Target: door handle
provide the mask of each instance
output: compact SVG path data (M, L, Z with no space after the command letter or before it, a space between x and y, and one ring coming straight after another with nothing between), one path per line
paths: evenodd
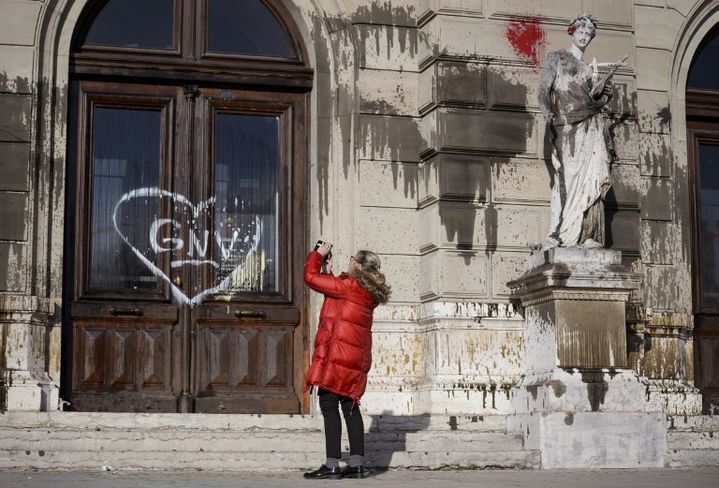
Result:
M237 310L234 315L239 319L248 318L262 318L260 319L266 318L266 313L261 310Z
M181 276L177 275L173 280L173 282L178 288L182 288L183 282Z
M133 316L142 316L143 314L142 310L137 307L116 307L114 306L110 308L110 313L114 316L126 315Z

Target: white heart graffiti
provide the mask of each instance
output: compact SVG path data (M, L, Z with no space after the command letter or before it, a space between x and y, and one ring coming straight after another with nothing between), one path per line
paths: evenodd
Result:
M245 257L245 262L240 264L218 284L202 291L189 298L171 279L146 256L131 243L129 238L121 231L117 221L118 210L122 204L136 198L169 198L174 202L189 206L192 211L193 221L197 220L200 214L215 204L215 197L195 205L188 199L182 195L157 188L139 188L126 193L119 200L114 207L112 220L115 230L132 251L150 271L154 276L166 282L169 286L175 299L192 307L200 303L208 295L226 290L242 271L250 256L256 253L262 232L262 226L259 218L255 217L255 229L254 236L246 236L241 242L250 243L250 248ZM182 239L174 238L163 238L160 243L156 238L162 226L169 225L178 230L182 225L174 219L164 219L156 218L150 226L149 241L151 249L158 255L165 252L173 252L182 250L185 244ZM208 231L204 232L203 240L198 238L196 232L191 231L189 235L190 240L187 252L192 259L173 259L170 264L171 268L178 268L184 265L201 265L208 264L216 268L221 267L217 262L205 259L194 259L194 253L200 258L206 257L208 242ZM230 240L229 246L224 245L218 231L214 232L220 252L224 259L228 258L236 243L240 241L239 232L235 230Z

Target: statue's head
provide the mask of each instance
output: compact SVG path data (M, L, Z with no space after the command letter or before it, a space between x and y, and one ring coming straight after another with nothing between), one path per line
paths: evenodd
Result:
M596 34L597 21L592 15L584 13L576 16L572 21L567 28L567 32L572 38L573 44L583 51Z

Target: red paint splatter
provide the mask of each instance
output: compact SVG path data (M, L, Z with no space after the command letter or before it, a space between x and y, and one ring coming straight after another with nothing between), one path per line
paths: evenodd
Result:
M514 20L509 22L506 31L506 36L514 51L519 57L527 60L536 66L539 65L540 58L546 45L546 34L540 23L540 19L527 17Z

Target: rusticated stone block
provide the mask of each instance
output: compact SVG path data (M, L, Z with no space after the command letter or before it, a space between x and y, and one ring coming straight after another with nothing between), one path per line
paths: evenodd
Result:
M418 165L414 163L388 162L380 161L360 160L360 182L359 201L362 206L405 208L417 208L419 188L418 173Z
M492 198L494 202L519 203L524 203L528 202L549 204L550 194L550 170L543 160L531 159L521 159L517 158L508 160L492 158Z
M357 33L358 41L359 67L364 68L410 71L417 71L419 47L421 41L418 29L412 28L365 24L356 24L354 27Z
M649 49L637 47L636 52L637 59L636 63L637 83L637 88L665 92L669 91L669 68L673 54L669 51L662 51L654 49Z
M673 184L671 180L664 178L645 178L644 182L645 186L645 190L642 196L641 205L641 218L651 220L672 220L673 216L674 198Z
M640 6L635 6L635 30L636 34L635 38L637 47L644 47L658 49L672 50L676 39L676 35L684 19L680 13L672 9L659 8Z
M31 1L4 0L0 5L0 44L31 46L35 43L36 28L40 10L42 6L41 2Z
M23 244L0 242L0 291L13 292L22 292L26 289L28 281L28 273L26 267L27 251L27 246Z
M30 96L10 94L0 94L0 141L13 142L30 142L30 137L31 112L32 102Z
M497 18L540 17L544 17L549 16L553 19L560 19L567 22L571 21L577 12L583 11L583 4L582 0L534 0L530 3L523 0L488 0L487 12L490 17Z
M639 212L634 209L606 209L606 247L618 250L638 252L640 247L640 238L639 227L640 219Z
M489 159L480 157L439 154L433 157L427 162L423 164L419 172L419 203L437 200L476 201L487 201L489 192Z
M646 132L668 134L671 126L671 114L670 110L669 97L666 92L659 92L643 90L637 91L637 105L639 129L642 132Z
M642 133L639 137L639 142L640 146L639 150L640 156L639 161L642 176L670 177L673 173L674 154L671 145L670 137L668 135L656 134L648 134Z
M630 206L637 207L639 203L642 186L642 182L638 166L631 164L623 164L623 162L613 164L611 168L611 187L606 197L606 206L611 207L621 207Z
M12 193L0 192L0 221L3 225L0 225L0 240L23 241L27 239L26 230L26 221L27 213L28 197L27 193Z
M369 69L361 69L358 75L357 87L360 103L360 112L387 115L405 115L412 116L418 113L417 104L418 74L412 72Z
M489 105L493 108L511 108L525 110L529 108L538 109L539 70L532 68L494 65L490 64L488 68L488 93Z
M677 227L670 222L642 221L640 227L640 248L643 263L656 264L673 264L677 241L672 237L679 234Z
M472 152L500 153L515 156L519 154L528 154L532 155L537 153L537 129L536 118L531 114L523 113L440 108L425 116L424 124L428 124L425 137L430 144L428 148L440 153L444 150Z
M28 190L30 146L25 143L4 143L0 142L0 191L15 191L22 192Z
M413 209L408 209L373 207L362 207L359 213L360 222L371 222L373 225L367 225L356 228L356 246L361 249L368 249L378 253L415 255L418 251L417 236L417 212ZM402 236L401 240L396 236Z
M489 280L488 269L489 261L487 256L484 252L439 250L422 257L420 269L420 277L427 276L421 285L421 292L420 296L422 300L432 299L441 297L457 299L468 298L486 298L488 294Z
M371 115L366 114L359 117L359 129L357 134L359 147L359 157L363 159L411 162L419 162L419 153L427 147L420 130L418 119L408 117Z

